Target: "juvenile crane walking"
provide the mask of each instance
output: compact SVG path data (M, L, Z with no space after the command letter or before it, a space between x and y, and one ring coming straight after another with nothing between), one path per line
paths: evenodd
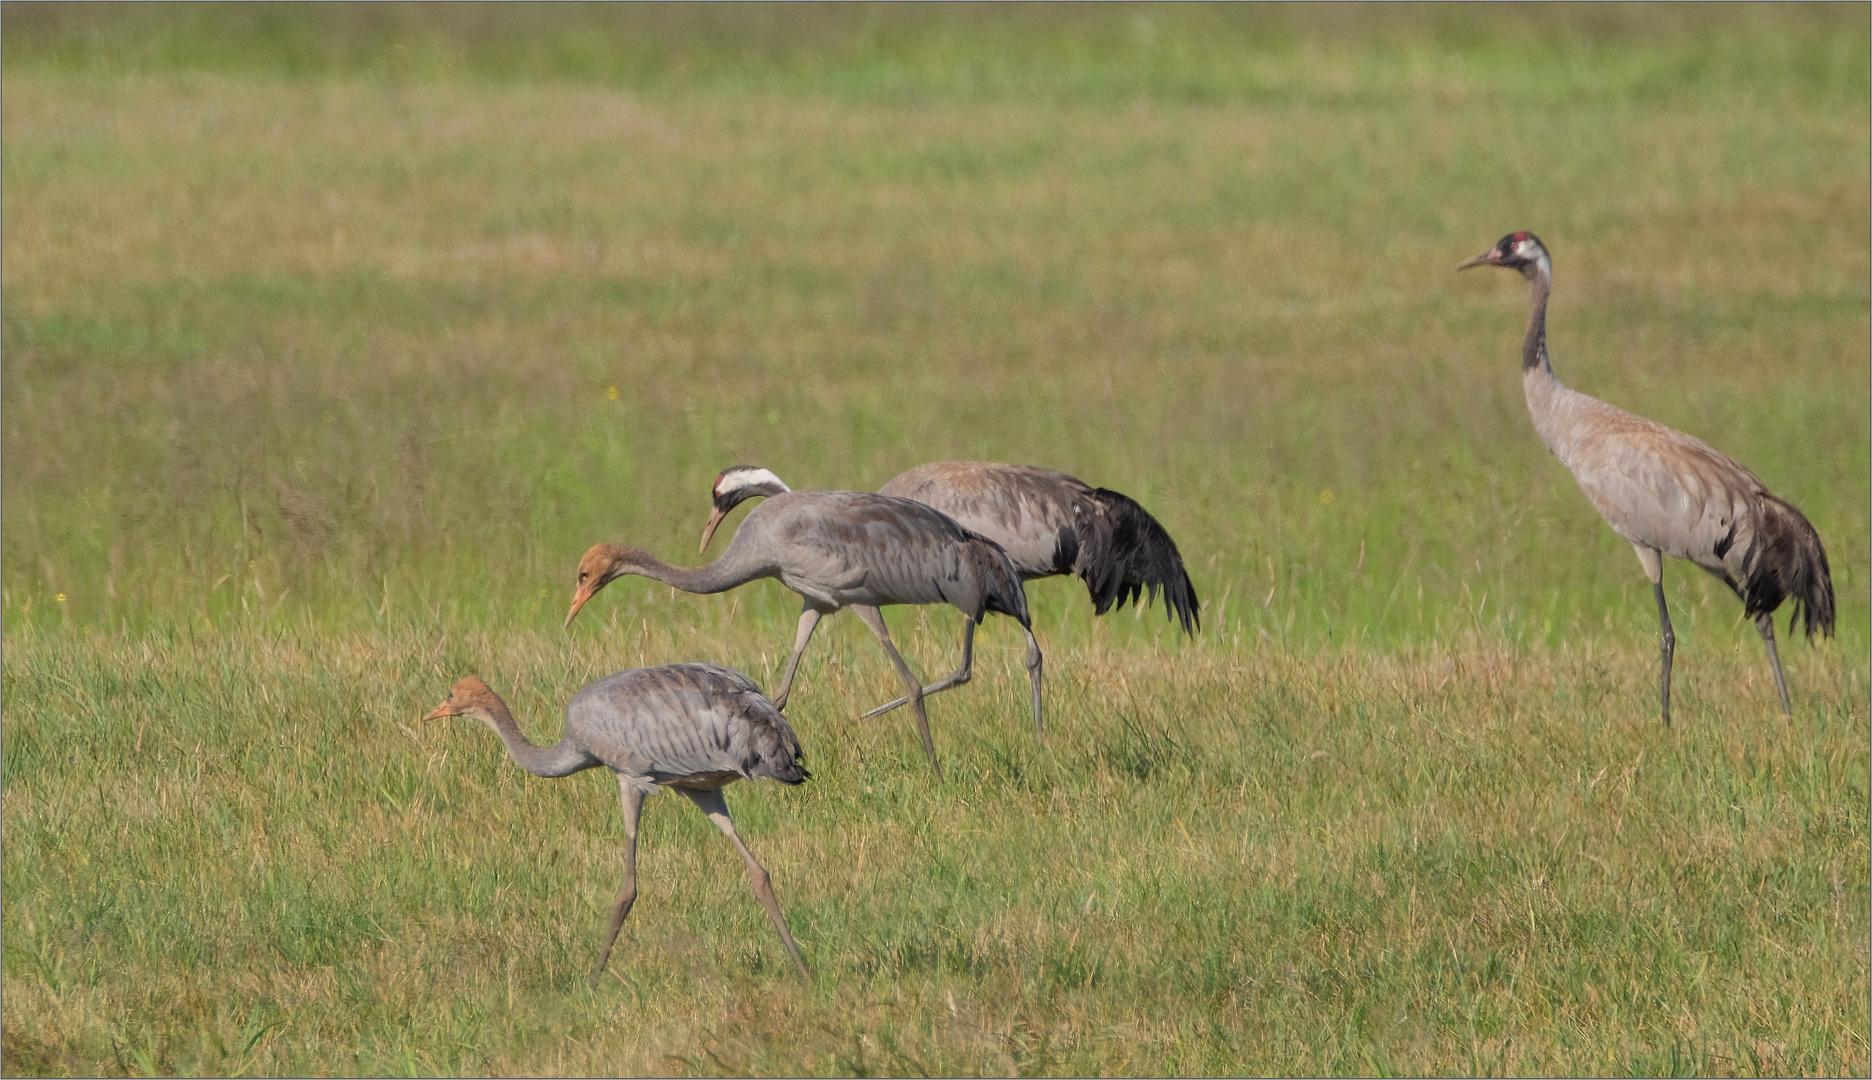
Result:
M1835 621L1834 595L1826 556L1816 530L1796 508L1774 495L1746 468L1706 443L1566 387L1553 374L1545 343L1546 315L1551 288L1551 258L1541 241L1531 233L1517 231L1458 267L1496 266L1519 270L1530 284L1531 309L1523 345L1522 367L1526 399L1536 429L1546 446L1570 469L1589 500L1615 532L1632 544L1654 590L1661 627L1661 707L1664 724L1670 724L1670 683L1675 640L1662 585L1662 554L1687 559L1723 580L1739 596L1764 641L1784 712L1792 712L1775 641L1772 614L1786 598L1794 601L1788 633L1799 620L1810 640L1816 628L1830 635Z
M759 493L774 496L744 519L722 556L698 569L675 568L637 549L621 545L597 544L581 558L568 625L591 596L620 575L643 575L692 593L718 593L759 578L777 578L804 599L792 651L773 704L783 710L803 652L822 616L850 606L876 635L903 682L930 767L941 778L920 684L892 642L878 607L895 604L951 604L967 617L971 630L989 611L1009 615L1030 631L1031 624L1021 580L1002 548L923 504L890 496L844 491L789 491L778 485ZM1041 655L1031 648L1028 666L1037 730L1040 725Z
M746 865L753 892L774 924L787 951L803 975L809 973L775 899L769 875L737 833L720 789L741 778L769 778L794 786L809 778L798 743L784 717L747 677L734 670L706 664L680 664L618 672L583 688L567 706L564 734L556 746L538 747L524 737L502 699L472 675L458 680L443 703L423 719L464 716L493 728L516 763L536 776L560 777L598 766L610 767L619 780L626 832L625 876L591 981L594 986L605 969L618 933L636 898L636 842L643 798L664 787L681 791L727 835Z
M1023 581L1073 573L1085 582L1097 616L1140 599L1148 604L1161 590L1167 617L1176 616L1187 635L1200 626L1199 603L1173 538L1140 504L1119 492L1093 487L1067 474L1041 468L988 462L959 461L923 464L898 475L880 489L880 494L902 497L930 506L1003 547ZM703 537L703 549L722 518L747 497L789 489L768 469L736 465L718 475L712 494L714 509ZM970 681L974 624L965 625L962 665L954 674L922 689L925 697ZM1030 626L1026 627L1030 660L1040 652ZM873 716L907 703L902 697L864 715Z

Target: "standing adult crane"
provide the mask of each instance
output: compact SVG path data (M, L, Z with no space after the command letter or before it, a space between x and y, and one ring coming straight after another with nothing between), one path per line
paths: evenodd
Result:
M636 898L636 843L643 799L663 787L681 791L727 835L746 865L753 892L776 927L784 945L803 976L809 973L773 894L769 875L738 835L720 789L741 778L769 778L794 786L809 778L796 737L779 710L740 672L712 665L693 663L622 671L584 687L567 705L563 738L551 748L534 745L519 730L507 705L484 682L470 675L457 681L444 701L423 719L464 716L493 728L516 763L538 777L560 777L598 766L610 767L619 780L626 831L625 877L591 982L594 986L604 971L618 933Z
M1552 273L1550 254L1534 234L1516 231L1457 267L1496 266L1519 270L1529 283L1531 307L1522 352L1524 391L1533 423L1544 443L1572 472L1590 502L1617 534L1632 544L1654 590L1661 629L1661 707L1664 724L1670 723L1671 670L1675 641L1662 584L1662 554L1687 559L1723 580L1739 597L1766 645L1782 707L1791 716L1791 707L1776 646L1772 615L1786 598L1794 602L1788 633L1800 620L1810 641L1816 628L1830 635L1835 621L1834 595L1825 552L1815 529L1795 507L1770 493L1757 477L1733 459L1699 440L1561 385L1552 369L1544 339Z
M1023 581L1074 573L1086 583L1097 616L1140 599L1147 604L1162 590L1167 618L1174 613L1187 635L1200 626L1199 603L1175 543L1163 526L1139 504L1121 493L1088 485L1067 474L1042 468L987 462L935 462L911 468L882 486L880 493L909 499L936 508L969 530L997 542L1006 552ZM733 466L718 475L712 493L714 508L702 539L703 551L722 518L746 498L790 490L770 470L752 466ZM926 696L970 681L974 624L965 627L962 666L951 676L922 689ZM1029 663L1037 663L1039 645L1028 625ZM908 698L892 701L864 715L870 717L905 704Z
M780 486L761 493L774 496L744 519L722 556L698 569L673 567L637 549L622 545L596 544L581 558L567 626L593 594L618 577L629 574L646 576L691 593L718 593L759 578L777 578L804 599L793 648L773 703L783 710L801 657L821 617L851 607L877 637L904 683L929 764L940 780L942 775L929 729L921 686L892 642L878 607L895 604L950 604L966 615L971 630L989 611L1011 616L1029 631L1031 624L1021 579L1003 549L932 508L904 498L848 491L785 491ZM1041 656L1035 647L1028 662L1036 729L1040 727Z

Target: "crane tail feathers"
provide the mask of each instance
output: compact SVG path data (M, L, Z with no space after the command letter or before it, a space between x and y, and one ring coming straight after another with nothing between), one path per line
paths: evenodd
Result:
M780 726L767 728L768 737L755 739L744 768L745 774L752 778L768 778L790 785L799 785L813 775L803 766L803 753L792 731L782 722Z
M1031 626L1026 594L1018 572L1003 548L990 538L965 530L975 570L983 585L981 607L971 615L978 625L989 611L1013 617L1024 626Z
M1076 571L1086 584L1097 616L1142 600L1147 607L1162 592L1166 617L1176 619L1185 633L1192 636L1200 626L1200 603L1175 543L1163 526L1137 502L1118 492L1100 488L1092 493L1105 510L1106 528L1088 527L1082 520Z
M1835 599L1827 558L1817 531L1797 508L1773 495L1762 492L1754 508L1754 540L1744 558L1736 590L1743 600L1747 616L1774 612L1785 599L1795 602L1788 633L1799 623L1810 639L1817 630L1830 637L1835 623Z
M804 756L796 735L783 715L750 681L742 696L741 712L746 722L747 736L742 748L741 773L750 778L768 778L790 785L799 785L813 775L802 765Z

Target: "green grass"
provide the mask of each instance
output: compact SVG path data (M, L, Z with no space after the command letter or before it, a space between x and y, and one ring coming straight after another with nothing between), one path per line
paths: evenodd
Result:
M1868 29L1865 8L47 8L7 4L0 50L0 544L4 714L0 1063L8 1072L1866 1073L1868 1067L1868 392ZM800 486L874 487L912 464L955 456L1046 463L1138 497L1176 534L1206 604L1203 634L1184 643L1155 611L1094 621L1076 584L1030 588L1048 664L1050 737L1028 735L1017 636L991 620L971 687L934 699L931 722L951 781L933 784L906 723L851 718L896 691L884 659L853 619L822 629L792 707L815 780L728 793L816 974L793 975L725 843L680 799L647 808L640 900L600 989L583 986L622 863L614 784L523 776L485 732L415 722L466 671L486 677L542 740L577 687L618 667L706 658L774 679L797 603L771 582L708 599L624 580L560 632L575 559L593 540L624 539L688 562L720 467L760 462ZM1721 445L1811 516L1829 548L1841 610L1836 640L1783 644L1797 715L1779 715L1758 640L1721 583L1673 563L1678 727L1655 721L1655 623L1641 571L1530 430L1515 371L1525 300L1517 280L1452 268L1515 227L1540 231L1558 260L1550 340L1564 381ZM893 611L896 637L922 673L954 664L954 615Z

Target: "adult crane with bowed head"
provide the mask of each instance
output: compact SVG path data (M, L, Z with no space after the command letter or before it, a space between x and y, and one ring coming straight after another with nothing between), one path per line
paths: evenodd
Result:
M903 681L930 768L941 778L920 685L892 641L878 608L888 605L950 604L965 614L971 628L991 612L1007 615L1029 630L1031 623L1020 577L1003 549L928 506L903 498L849 491L784 491L774 487L771 498L744 519L722 556L699 568L673 567L633 547L597 544L581 558L567 626L593 594L618 577L635 573L692 593L717 593L760 578L776 578L804 599L794 644L773 704L783 710L803 652L822 617L849 606L874 633ZM1030 652L1028 664L1036 728L1040 727L1041 658L1037 648Z
M1097 616L1141 599L1147 605L1162 591L1167 619L1174 614L1187 635L1200 627L1199 602L1176 545L1166 529L1137 502L1116 491L1091 486L1068 474L1036 467L977 461L952 461L919 465L890 480L879 491L928 505L1003 547L1023 581L1073 573L1085 582ZM734 466L719 474L712 489L713 510L702 537L703 551L721 520L746 498L790 491L773 472L756 466ZM962 664L954 674L921 690L927 696L970 681L975 624L965 625ZM1030 625L1025 625L1029 667L1038 666L1040 650ZM907 703L904 697L864 714L871 717ZM1039 731L1040 705L1036 696L1034 711Z
M1810 641L1816 629L1830 635L1835 621L1834 595L1826 555L1816 530L1794 506L1776 496L1749 470L1704 442L1564 386L1553 373L1546 345L1546 317L1552 281L1551 257L1533 233L1515 232L1457 267L1495 266L1518 270L1530 285L1530 312L1522 350L1523 387L1534 425L1543 442L1572 472L1590 502L1617 534L1631 543L1654 590L1661 630L1661 707L1664 724L1669 725L1671 672L1675 641L1662 584L1662 555L1687 559L1723 580L1740 598L1766 646L1783 710L1792 713L1776 645L1772 615L1785 599L1794 601L1788 632L1800 621Z
M802 975L809 973L775 899L769 875L736 832L721 789L739 779L769 778L794 786L809 778L797 739L779 710L742 673L710 664L690 663L622 671L586 686L567 705L563 738L550 748L534 745L520 732L508 707L484 682L472 676L462 677L425 720L459 716L479 721L496 732L514 761L533 775L557 778L604 765L615 773L620 786L626 833L625 877L591 981L595 985L605 969L621 927L637 896L635 853L643 798L665 787L682 792L726 834L745 863L752 888Z

